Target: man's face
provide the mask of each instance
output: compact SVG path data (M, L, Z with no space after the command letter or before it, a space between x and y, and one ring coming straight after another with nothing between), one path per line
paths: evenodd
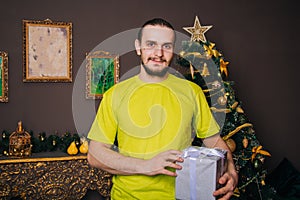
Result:
M174 41L175 35L173 30L167 27L148 25L144 27L142 34L141 41L136 40L135 46L136 46L137 55L141 55L142 64L146 72L150 75L155 76L159 76L161 77L165 75L168 70L169 65L173 56L174 45Z

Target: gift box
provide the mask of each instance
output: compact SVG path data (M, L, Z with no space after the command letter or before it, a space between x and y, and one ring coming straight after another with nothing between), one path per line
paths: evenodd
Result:
M219 178L222 176L226 169L226 157L227 151L219 149L213 148L199 147L191 146L183 151L183 155L184 161L181 165L182 165L182 170L177 170L176 185L176 200L213 200L217 199L212 195L214 191L222 186L218 183Z

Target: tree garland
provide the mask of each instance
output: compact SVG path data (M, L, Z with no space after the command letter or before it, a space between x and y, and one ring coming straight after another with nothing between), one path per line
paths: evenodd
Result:
M30 135L31 135L32 153L59 151L61 151L67 153L67 149L74 140L75 143L77 148L79 148L81 144L80 137L77 133L72 134L68 132L65 132L62 136L58 135L58 133L47 136L48 135L44 132L38 133L37 136L32 132L34 131L29 131ZM3 130L2 133L0 143L0 154L4 155L8 155L9 147L9 138L11 133L6 130Z

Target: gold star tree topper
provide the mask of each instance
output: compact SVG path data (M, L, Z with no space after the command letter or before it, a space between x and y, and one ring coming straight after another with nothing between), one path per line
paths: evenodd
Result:
M208 30L213 27L211 26L201 26L200 22L197 16L196 17L194 22L194 26L192 27L184 27L183 29L191 34L192 34L191 39L191 41L203 41L201 42L206 43L206 39L204 33L208 31Z

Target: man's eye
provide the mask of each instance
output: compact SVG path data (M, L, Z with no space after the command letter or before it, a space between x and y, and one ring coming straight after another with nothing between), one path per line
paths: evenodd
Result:
M165 49L171 49L172 47L172 45L168 44L167 44L162 47Z
M152 47L156 45L152 42L150 42L146 44L148 47Z

